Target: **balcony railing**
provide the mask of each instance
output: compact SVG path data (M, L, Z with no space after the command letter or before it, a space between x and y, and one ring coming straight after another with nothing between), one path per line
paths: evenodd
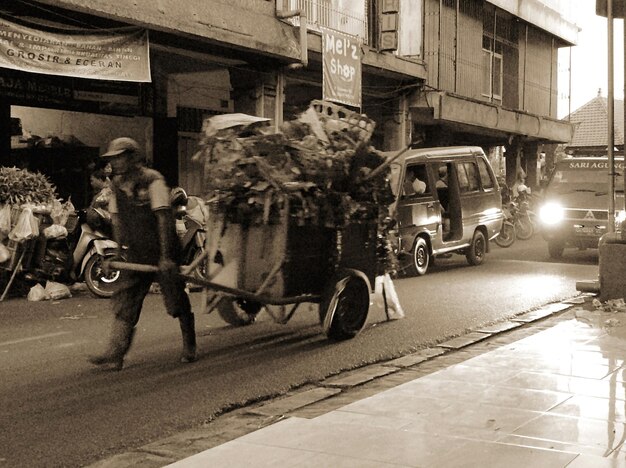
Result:
M279 9L286 10L301 10L306 14L307 18L308 29L320 32L320 27L332 29L348 34L360 37L363 42L367 44L368 37L366 7L366 0L351 2L354 4L361 4L358 9L362 11L340 9L335 6L337 0L277 0ZM299 18L295 17L287 20L296 26L299 26Z

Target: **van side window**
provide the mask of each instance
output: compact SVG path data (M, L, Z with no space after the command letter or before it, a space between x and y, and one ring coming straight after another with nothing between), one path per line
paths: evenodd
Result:
M425 164L416 164L407 166L405 176L403 183L403 198L410 197L428 195L431 193L431 189L429 185L429 182Z
M478 166L483 189L487 190L494 188L494 182L491 176L491 174L488 168L487 163L484 159L478 157Z
M478 170L476 164L473 162L466 162L458 164L458 171L459 187L461 192L469 192L476 191L480 190L480 180Z

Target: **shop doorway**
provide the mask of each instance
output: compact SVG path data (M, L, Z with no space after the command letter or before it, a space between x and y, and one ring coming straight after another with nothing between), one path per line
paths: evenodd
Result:
M147 159L152 160L152 119L144 117L124 117L62 110L20 106L11 106L11 119L12 123L11 150L8 155L0 155L0 164L6 166L14 166L40 172L48 177L55 186L60 197L64 201L70 199L77 209L83 208L91 202L92 190L89 183L89 176L99 156L105 149L111 139L121 136L128 136L136 139L145 150Z

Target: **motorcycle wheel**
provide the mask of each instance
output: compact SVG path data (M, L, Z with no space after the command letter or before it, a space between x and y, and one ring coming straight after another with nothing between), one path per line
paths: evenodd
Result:
M206 256L191 274L196 278L202 279L204 280L208 280L208 260ZM193 255L192 264L199 256L203 255L205 251L202 249L197 249Z
M516 229L514 225L507 222L508 223L503 223L501 230L497 237L494 238L494 242L499 246L503 248L507 248L511 246L514 242L516 238Z
M110 298L116 290L119 283L121 272L117 270L110 271L108 275L103 272L103 261L117 255L114 253L105 254L104 256L96 254L89 259L86 265L84 273L84 279L87 287L94 296L102 298Z
M533 236L534 232L534 228L532 223L529 217L525 216L517 219L515 223L515 231L517 239L522 240L528 240Z

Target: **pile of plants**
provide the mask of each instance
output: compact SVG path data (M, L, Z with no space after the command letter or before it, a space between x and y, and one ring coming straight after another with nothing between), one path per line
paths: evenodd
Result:
M49 204L58 198L55 187L45 176L40 173L14 167L0 167L0 205L7 204L18 207L24 204L32 204L36 205Z
M194 160L203 166L205 195L212 203L215 212L219 213L229 222L247 225L274 223L280 219L280 214L288 202L290 221L302 226L313 225L339 229L353 222L376 222L379 227L381 242L379 248L381 257L389 258L391 250L386 241L386 220L393 197L389 182L390 169L381 170L375 177L368 178L369 174L386 160L370 143L375 123L363 115L354 113L342 107L321 101L313 101L310 107L295 120L285 122L277 133L270 127L268 119L239 114L211 117L204 122L203 129L204 135Z

